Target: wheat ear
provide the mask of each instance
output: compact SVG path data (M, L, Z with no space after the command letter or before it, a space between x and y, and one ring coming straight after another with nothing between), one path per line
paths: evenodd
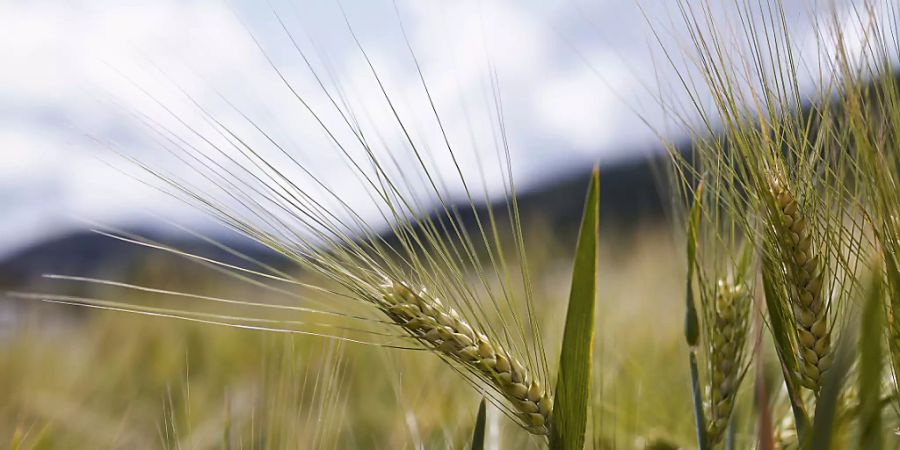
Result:
M833 357L830 347L830 335L825 302L823 298L823 274L820 259L812 247L812 239L807 222L799 208L794 196L780 179L772 177L770 181L770 188L778 209L778 218L775 222L776 235L784 255L783 261L788 273L788 278L792 291L790 299L793 312L800 359L800 385L817 392L821 385L821 376L830 366Z
M485 334L477 331L458 315L456 310L446 305L423 290L416 292L404 283L388 281L381 286L382 299L379 303L383 311L394 321L422 342L451 359L471 369L489 383L493 384L515 409L518 417L529 432L540 435L549 434L550 417L553 406L552 399L539 382L531 378L523 365L495 342L491 342Z
M715 322L711 338L710 357L712 380L710 396L708 435L711 443L718 443L722 438L732 413L740 380L744 346L748 331L749 295L744 285L739 283L735 285L725 280L719 280L714 312Z

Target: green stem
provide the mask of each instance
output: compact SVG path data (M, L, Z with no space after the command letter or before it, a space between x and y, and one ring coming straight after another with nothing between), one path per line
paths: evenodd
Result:
M802 397L797 386L792 379L788 378L792 375L783 366L783 373L786 382L785 385L788 392L788 396L795 419L795 424L799 441L803 442L805 435L809 428L810 420L803 403Z
M698 446L700 450L711 450L708 440L706 430L706 421L703 409L702 395L699 382L699 374L696 353L696 349L692 348L689 353L689 358L691 377L691 389L693 400L696 425L696 429Z

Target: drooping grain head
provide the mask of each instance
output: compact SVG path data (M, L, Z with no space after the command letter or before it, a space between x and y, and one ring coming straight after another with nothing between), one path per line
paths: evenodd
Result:
M711 379L709 405L709 421L707 432L711 442L716 443L722 439L734 408L735 400L741 379L744 362L744 350L749 324L750 295L743 284L735 284L724 279L719 280L715 298L714 323L711 329L709 367Z
M540 435L548 435L553 402L551 397L539 380L532 376L521 362L498 344L467 323L454 308L446 305L423 289L416 292L403 282L387 281L382 287L382 298L377 301L387 316L428 347L440 353L474 373L498 392L512 405L516 417L529 432Z
M777 208L777 212L773 225L780 250L781 262L784 266L789 284L791 308L793 313L794 323L800 361L799 382L805 387L816 392L821 388L822 375L830 366L833 356L831 351L827 307L823 294L823 265L814 247L809 225L794 195L780 178L772 176L769 180L769 188Z

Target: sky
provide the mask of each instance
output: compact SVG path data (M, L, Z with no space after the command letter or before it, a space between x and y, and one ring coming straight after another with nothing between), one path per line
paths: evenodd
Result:
M682 66L678 51L685 37L670 2L631 0L566 1L478 0L376 0L243 2L235 0L37 0L0 2L0 196L0 256L94 222L141 227L156 220L152 214L187 223L203 223L199 212L141 182L147 178L122 156L133 157L182 180L197 178L167 150L176 138L202 149L204 136L226 142L211 118L244 137L276 164L285 157L243 117L249 117L310 171L331 181L342 197L366 218L378 214L362 184L352 182L353 175L333 142L353 142L354 136L318 85L317 74L346 110L351 111L384 156L412 141L424 148L439 148L448 140L456 150L462 172L475 173L495 156L498 140L497 91L516 181L525 190L574 169L639 157L660 149L658 132L677 140L685 131L669 123L657 104L661 96L676 102L686 100L674 86L676 73L663 57L649 21ZM789 7L789 20L801 47L813 41L807 34L809 9ZM487 171L484 182L492 196L504 195L502 171ZM433 170L451 179L456 166L437 150ZM301 96L335 135L329 136L293 93ZM423 88L417 64L442 122L438 126ZM397 173L415 172L413 158L400 158ZM394 117L394 110L404 120L409 138ZM294 46L311 59L312 73ZM302 181L302 173L289 168L284 171ZM388 91L392 104L387 104L380 89Z

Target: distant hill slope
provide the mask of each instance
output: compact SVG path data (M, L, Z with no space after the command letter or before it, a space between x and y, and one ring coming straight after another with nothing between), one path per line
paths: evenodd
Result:
M117 267L125 267L145 253L145 249L89 232L80 232L44 242L21 251L0 261L0 286L20 283L44 273L71 273L86 274ZM669 158L664 150L648 153L656 156L623 162L601 168L601 226L616 228L625 232L639 221L650 222L663 220L671 193L657 174ZM572 231L577 228L591 167L584 167L522 193L518 197L522 215L527 220L539 216L560 236L573 236ZM196 240L183 240L172 244L183 250L197 252L227 261L237 262L233 256ZM258 259L277 264L280 259L260 246L245 241L226 243ZM469 205L459 205L460 218L470 228L475 224L474 215ZM693 152L689 143L683 143L677 150L687 157ZM477 209L482 215L488 206L481 205ZM892 77L900 84L900 71ZM493 206L500 207L504 205L502 200ZM809 114L808 107L800 114ZM153 233L143 233L152 237Z
M0 262L0 284L18 284L46 273L92 274L102 271L107 274L112 269L126 267L148 251L138 246L122 242L88 231L84 231L50 239L9 256ZM652 168L660 165L666 157L660 149L659 156L649 159L625 162L603 168L601 172L602 214L605 220L626 224L641 218L656 220L660 218L663 207L657 181ZM566 233L577 226L591 167L585 167L519 194L519 204L524 218L539 216L557 232ZM177 242L166 241L182 250L194 251L230 262L237 262L234 257L198 240L182 239ZM245 241L227 243L256 258L277 263L278 258L260 246ZM459 205L460 216L467 227L475 226L474 215L469 205ZM153 238L153 233L139 230L131 230ZM481 205L477 207L482 215L488 206ZM495 207L505 205L501 199Z

